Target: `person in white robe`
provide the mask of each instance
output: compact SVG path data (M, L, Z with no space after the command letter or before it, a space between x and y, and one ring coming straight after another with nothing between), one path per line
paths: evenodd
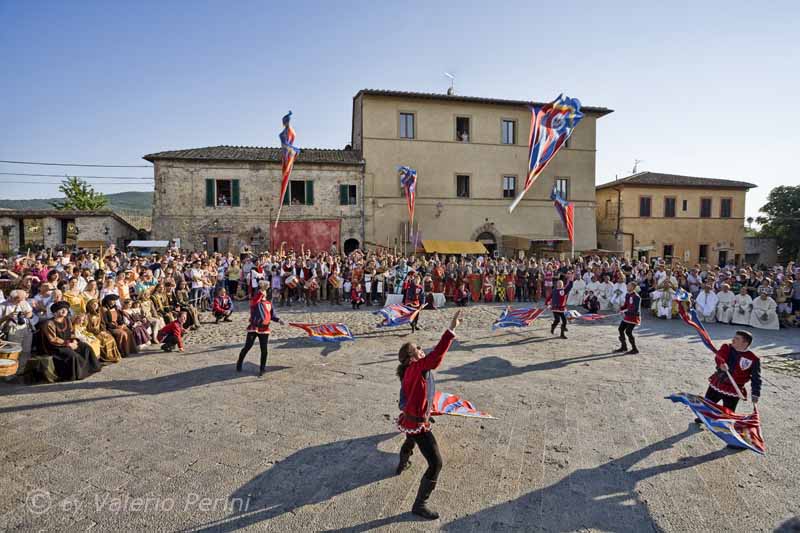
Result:
M610 298L609 299L612 310L618 311L624 303L627 290L627 285L623 282L617 282L612 285Z
M753 307L753 300L747 291L747 287L742 286L739 294L734 297L733 306L732 323L742 325L750 325L750 318Z
M586 285L585 292L587 294L590 290L596 296L601 287L600 283L595 275L593 275L591 281Z
M753 307L750 318L750 326L762 329L778 330L780 326L778 316L776 311L777 305L775 301L770 297L767 291L760 290L759 295L752 303Z
M717 294L718 301L716 311L716 319L718 323L730 324L733 316L733 306L734 294L730 291L730 287L727 283L721 284L721 290Z
M608 280L608 276L603 276L603 281L599 285L597 290L595 293L598 298L600 305L600 310L607 310L611 308L610 298L612 293L612 284Z
M651 308L656 317L664 319L671 319L673 314L675 290L669 281L665 279L658 290L652 292L651 297L652 301Z
M718 300L717 296L711 289L711 285L707 283L703 286L703 290L698 295L696 299L695 309L701 322L711 323L715 321L716 317L716 311Z
M567 306L579 306L583 304L586 288L586 284L582 278L579 277L573 281L567 300Z

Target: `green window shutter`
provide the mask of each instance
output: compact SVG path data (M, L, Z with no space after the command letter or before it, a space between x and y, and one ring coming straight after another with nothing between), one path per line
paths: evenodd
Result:
M339 186L340 196L340 205L347 205L349 200L349 189L347 185L341 185Z
M291 185L291 181L289 181L287 187L287 188L283 197L282 202L283 205L290 205Z
M240 186L238 178L237 179L232 180L232 206L236 207L240 206Z
M213 207L215 204L215 184L213 179L206 179L206 207Z
M309 180L305 182L306 194L306 200L305 205L314 205L313 185L314 181Z

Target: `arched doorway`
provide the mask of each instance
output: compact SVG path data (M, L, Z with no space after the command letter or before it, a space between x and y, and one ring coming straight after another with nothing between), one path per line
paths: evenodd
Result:
M482 243L486 248L490 254L493 254L497 247L496 239L493 233L485 231L479 234L475 240Z
M359 243L358 239L351 238L344 241L344 251L345 255L349 254L355 250L359 248Z

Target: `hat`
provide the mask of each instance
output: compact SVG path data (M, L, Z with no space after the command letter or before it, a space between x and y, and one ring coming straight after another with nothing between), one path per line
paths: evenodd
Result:
M50 307L50 311L54 314L60 310L63 309L69 309L70 307L69 303L63 300L58 302L53 303Z
M118 295L111 293L113 294L108 294L102 298L102 305L104 306L108 305L109 302L113 302L119 299Z

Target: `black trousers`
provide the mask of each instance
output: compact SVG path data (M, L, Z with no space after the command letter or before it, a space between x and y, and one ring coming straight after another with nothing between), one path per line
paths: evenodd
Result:
M722 394L710 387L709 386L705 394L705 399L713 403L718 403L722 401L724 407L728 408L732 411L735 411L739 401L739 398L733 397L726 395Z
M244 346L240 352L238 360L238 364L241 365L244 360L246 355L253 346L257 337L259 341L260 351L260 370L265 370L268 354L268 345L269 333L248 332Z
M635 339L633 335L633 331L635 327L635 324L629 323L622 321L620 324L618 329L619 333L619 339L622 344L625 344L625 337L627 337L631 344L635 346Z
M172 334L169 334L164 337L163 342L163 348L167 349L172 350L178 345L178 339L176 335Z
M553 311L554 323L553 321L552 328L555 329L560 322L562 330L566 329L567 325L567 321L565 312L559 312Z
M424 431L417 434L407 434L406 439L401 448L401 454L410 455L413 451L415 444L419 447L420 451L428 463L428 467L424 474L425 479L436 482L443 464L436 439L431 431Z

